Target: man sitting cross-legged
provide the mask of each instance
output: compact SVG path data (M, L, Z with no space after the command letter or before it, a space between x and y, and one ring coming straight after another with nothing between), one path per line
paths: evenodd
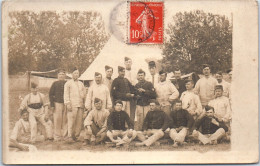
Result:
M139 146L149 146L151 145L164 136L164 132L169 126L171 121L170 119L165 112L160 109L160 105L159 102L154 99L153 99L151 100L150 101L150 109L146 116L144 120L143 127L143 132L138 132L137 137L140 141L143 141L141 143L137 143L134 145Z
M195 123L195 126L197 130L194 130L192 134L194 137L195 138L202 142L204 145L207 144L217 144L217 141L223 137L228 130L227 126L222 122L219 122L214 116L214 108L209 106L205 106L206 114L206 115ZM202 131L197 131L201 126Z
M108 138L114 143L116 143L116 146L119 146L123 144L128 144L135 138L137 134L135 130L133 130L134 126L132 121L131 121L129 116L126 112L122 110L123 104L124 103L120 100L116 100L118 101L115 101L114 109L110 114L107 121L108 130L107 133ZM125 124L126 122L128 126L128 130L125 126Z
M29 112L25 109L23 110L21 110L20 115L21 113L21 117L15 124L15 126L11 133L9 146L12 147L17 148L22 151L33 151L37 150L35 146L26 143L31 143L31 133L29 119ZM36 135L35 137L35 141L44 141L44 136L42 135Z
M107 119L109 115L109 111L103 108L102 105L102 100L98 98L95 98L94 101L94 109L90 111L84 122L85 131L86 133L85 137L85 141L83 145L87 145L91 142L92 145L98 144L104 141L106 137L107 125Z
M192 131L191 129L194 122L194 120L193 118L187 110L183 109L182 108L182 101L180 100L176 100L175 103L174 109L175 110L171 111L170 116L171 117L173 121L171 127L170 134L169 134L171 138L174 142L173 146L176 147L179 145L182 145L185 139L185 138L189 132L189 130Z

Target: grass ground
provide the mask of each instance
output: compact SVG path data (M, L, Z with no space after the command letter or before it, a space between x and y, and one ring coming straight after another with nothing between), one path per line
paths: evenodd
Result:
M38 143L35 145L38 149L39 150L47 151L60 150L77 150L100 151L153 151L194 151L205 152L213 150L220 151L225 151L230 150L231 146L231 144L227 142L224 141L217 145L199 145L198 143L190 142L188 144L175 148L171 146L173 142L169 141L162 140L160 145L156 145L149 147L135 147L134 144L136 142L132 142L129 147L124 146L122 147L116 148L108 147L108 145L85 146L82 146L82 142L76 142L72 144L68 144L63 141L59 142L46 142ZM25 90L10 90L9 93L9 117L10 127L9 125L10 133L13 128L15 124L15 122L19 119L19 115L17 111L21 102L20 97L24 97L25 95L29 93L29 91ZM40 92L46 95L48 94L48 90L46 89L40 89ZM82 131L81 136L83 133Z

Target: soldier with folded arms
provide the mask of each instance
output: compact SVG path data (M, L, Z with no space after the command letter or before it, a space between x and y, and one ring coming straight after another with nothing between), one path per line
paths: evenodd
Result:
M195 124L195 129L192 134L194 138L199 140L202 144L217 144L219 139L223 138L228 130L227 126L222 122L218 121L217 118L214 117L214 108L210 106L205 106L206 113L203 118L199 119ZM201 127L201 131L198 131L200 127Z

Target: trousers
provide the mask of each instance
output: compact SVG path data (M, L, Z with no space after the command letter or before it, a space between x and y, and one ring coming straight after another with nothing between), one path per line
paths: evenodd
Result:
M107 135L109 139L113 142L117 142L115 141L119 139L117 138L120 137L122 138L118 138L120 139L120 144L129 143L137 136L137 133L134 129L132 132L132 136L129 138L130 131L128 130L125 131L121 130L114 130L110 131L107 131Z
M67 110L68 129L68 136L69 138L74 137L79 137L80 134L83 121L83 108L77 107L72 107L72 110Z
M56 103L55 101L55 107L53 115L54 123L54 139L57 140L58 140L65 137L66 136L68 131L67 120L67 109L65 109L65 107L63 103Z
M31 140L32 142L36 142L37 140L37 121L38 121L44 126L46 135L45 137L48 138L53 138L53 125L50 119L46 122L44 118L45 116L44 112L44 108L43 107L39 109L36 109L28 108L29 115L29 119L31 134Z
M156 129L148 129L146 133L139 131L138 130L137 137L138 139L143 142L146 146L150 146L151 145L164 136L164 132L162 130Z
M223 128L219 128L215 133L211 134L202 134L201 132L197 131L198 135L198 137L197 137L199 141L200 141L204 144L210 143L212 141L218 140L222 138L224 135L225 137L225 130Z
M183 142L184 142L186 136L188 131L186 128L181 129L178 133L175 129L171 129L169 134L171 139L174 141L182 143Z
M138 131L141 131L142 129L143 123L147 113L148 113L148 112L150 108L149 106L141 106L137 105L136 108L136 116L137 120L136 118L137 121L135 125L135 129Z
M89 127L91 127L91 130L87 130L89 129L85 128L85 135L84 139L92 141L95 141L100 142L106 139L106 130L105 130L101 133L99 137L95 136L97 135L97 133L102 129L97 126L98 125L93 124Z

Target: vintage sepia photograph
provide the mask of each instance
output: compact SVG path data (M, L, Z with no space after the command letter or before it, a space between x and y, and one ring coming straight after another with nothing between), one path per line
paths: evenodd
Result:
M64 2L40 1L9 1L3 2L2 10L3 34L3 101L3 159L6 164L122 164L211 163L249 163L258 162L258 148L252 149L248 154L246 149L258 146L258 92L253 93L249 99L244 78L247 71L251 71L248 87L257 88L258 60L257 3L253 1L229 1L217 2L201 1L167 1L159 0L143 1L127 0L129 1L68 1ZM241 27L243 32L247 28L238 26L246 20L235 7L244 8L255 17L247 21L254 25L250 32L237 33ZM235 54L239 50L245 51L237 43L246 43L249 33L255 33L249 46L252 51L244 61L240 54ZM239 104L248 103L247 99L252 103L246 110ZM247 132L247 122L251 122L252 135ZM239 141L243 142L245 137L248 141L243 150ZM243 72L239 70L249 65L253 68ZM38 154L43 154L45 159L37 159ZM118 160L113 155L125 156ZM157 160L151 156L163 156ZM246 117L243 112L253 113ZM244 155L239 159L234 156Z

